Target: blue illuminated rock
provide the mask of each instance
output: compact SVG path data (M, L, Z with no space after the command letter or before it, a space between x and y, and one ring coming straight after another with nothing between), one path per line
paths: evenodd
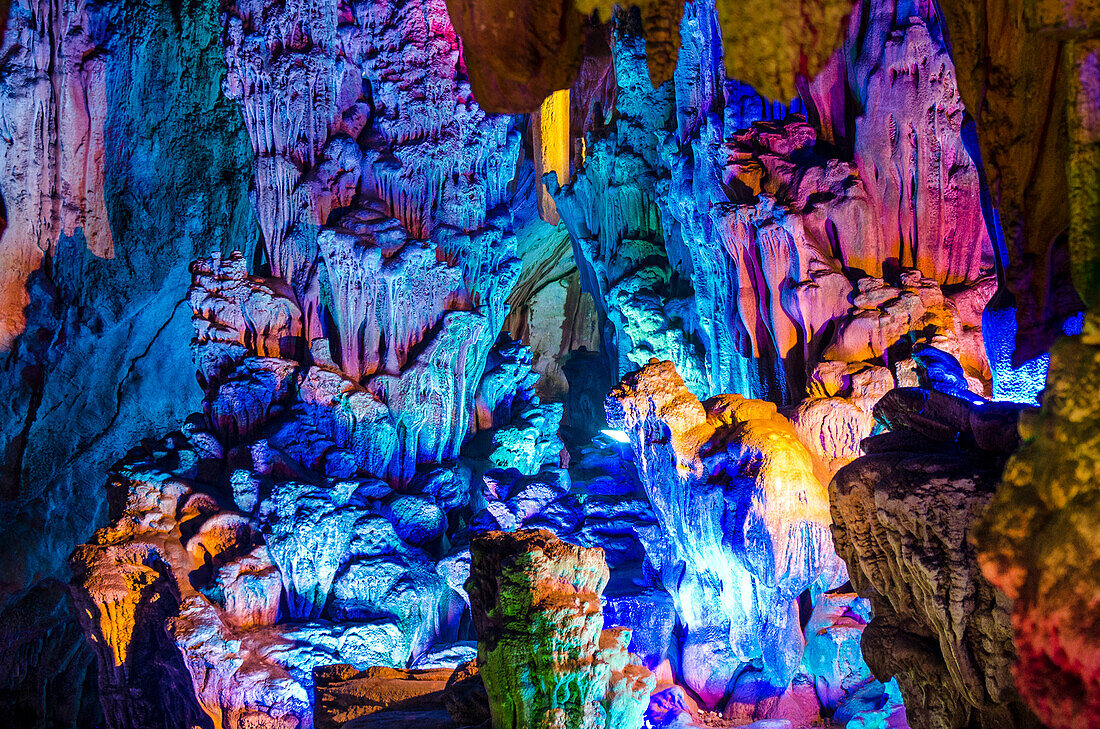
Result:
M626 14L617 14L613 23L616 100L616 118L590 135L585 161L571 182L558 189L553 179L548 184L573 243L583 286L592 293L599 313L615 333L604 337L600 346L613 348L610 358L614 368L613 377L618 378L656 356L674 361L694 392L703 397L710 392L699 354L685 331L686 320L692 320L690 293L675 281L663 240L662 213L659 206L662 171L658 153L658 138L671 122L674 108L670 86L652 89L645 53L645 43L640 26Z
M861 653L861 641L864 630L871 619L871 602L852 593L835 593L819 596L805 629L806 641L803 664L812 678L823 712L831 715L833 721L847 726L907 729L908 725L900 691L894 679L882 684L874 678Z
M286 589L289 617L299 619L319 616L326 603L337 571L348 552L353 532L352 526L360 514L357 508L341 502L337 494L305 484L285 483L275 487L267 525L266 541L273 560L279 568Z
M603 610L606 625L627 627L630 631L629 650L639 657L645 666L651 670L656 670L663 661L673 658L677 620L676 608L671 596L662 588L642 587L636 584L616 585L623 580L614 574L603 596Z
M640 533L649 560L657 567L666 590L671 594L684 629L681 669L684 681L709 708L728 698L740 673L755 663L763 668L762 678L778 693L791 681L802 657L802 639L796 604L798 596L816 580L833 556L827 492L815 473L810 455L773 404L727 395L701 403L686 388L670 362L652 363L622 381L607 398L608 423L629 433L641 478L656 517L656 524Z

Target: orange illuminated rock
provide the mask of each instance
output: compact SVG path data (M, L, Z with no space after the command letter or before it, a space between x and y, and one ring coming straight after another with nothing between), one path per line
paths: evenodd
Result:
M789 422L778 414L774 404L725 394L701 403L685 386L670 362L652 362L619 383L605 403L609 424L629 434L640 475L659 525L640 534L650 560L658 567L666 590L671 593L685 631L681 664L682 678L708 708L732 698L738 703L753 705L782 695L800 665L803 641L798 618L797 597L834 564L827 490L815 471L814 460ZM841 568L831 578L844 582ZM763 670L745 670L751 662Z
M442 693L453 673L452 669L407 670L382 667L374 667L361 671L344 664L315 668L313 672L315 688L314 729L338 729L360 717L383 712L408 711L425 713L443 709Z

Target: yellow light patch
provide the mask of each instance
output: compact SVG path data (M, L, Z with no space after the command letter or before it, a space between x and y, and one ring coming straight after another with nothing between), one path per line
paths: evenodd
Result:
M558 184L562 185L569 181L570 167L570 143L569 132L570 100L568 88L555 92L545 99L536 115L533 126L535 138L537 173L539 180L548 172L555 172ZM538 190L538 197L540 217L548 223L555 224L560 220L554 203L545 185L540 183Z

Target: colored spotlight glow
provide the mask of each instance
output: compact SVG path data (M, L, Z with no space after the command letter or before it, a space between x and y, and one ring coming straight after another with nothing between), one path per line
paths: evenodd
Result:
M630 439L626 432L621 430L607 429L602 429L600 432L618 443L629 443Z

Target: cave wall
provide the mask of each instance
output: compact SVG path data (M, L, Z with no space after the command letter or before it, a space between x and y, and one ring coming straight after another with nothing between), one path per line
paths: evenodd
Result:
M861 454L879 399L893 387L940 388L962 399L1034 396L1046 365L1020 370L1080 306L1065 281L1056 232L1063 213L1044 186L1034 214L1009 174L1020 147L990 142L1013 113L967 104L981 52L950 4L892 2L838 3L798 22L821 29L811 80L788 71L788 56L749 81L790 98L775 103L727 73L742 24L724 2L607 13L594 24L565 2L557 41L581 51L527 58L550 86L570 85L570 179L540 181L536 117L488 113L479 102L502 68L469 29L473 5L429 0L303 3L249 0L230 4L50 3L12 5L2 63L3 342L3 529L9 537L0 597L1 694L20 724L86 726L103 709L109 726L246 725L251 721L312 721L312 668L327 664L427 666L469 657L468 537L472 531L544 527L583 547L604 546L613 573L643 580L645 591L609 592L615 619L635 622L632 649L683 683L707 706L739 706L744 718L766 718L801 699L832 712L862 690L894 717L901 702L859 659L844 682L796 618L803 590L828 637L847 619L856 643L871 614L855 597L821 597L843 584L821 501L829 477ZM817 511L791 526L777 510L758 516L777 540L795 539L782 568L766 567L752 538L701 540L764 597L744 634L714 639L738 619L690 612L691 599L728 589L671 589L677 569L699 569L692 545L666 552L676 519L704 515L725 525L725 506L687 500L681 515L654 508L683 486L667 476L682 465L719 502L721 474L757 466L749 421L788 440ZM691 445L665 454L651 436L676 418L614 415L634 435L633 456L594 434L605 425L604 394L653 358L672 362L696 418L728 453L714 460ZM519 112L537 86L511 79L491 108ZM743 654L711 675L700 653L733 642ZM742 419L722 396L735 394L782 407ZM72 557L79 627L67 592L69 553ZM762 493L787 478L751 471ZM546 222L544 183L562 223ZM1015 216L1000 233L995 206ZM1057 168L1058 149L1039 161Z
M3 253L3 449L3 530L6 536L0 605L3 641L3 693L19 725L86 726L98 712L88 650L78 634L66 594L68 552L107 517L101 483L107 468L140 438L165 432L196 407L201 398L186 345L192 335L184 293L190 260L213 249L253 251L258 234L247 194L252 159L242 120L220 89L225 72L216 3L161 4L13 3L3 38L3 195L6 222L0 242Z

